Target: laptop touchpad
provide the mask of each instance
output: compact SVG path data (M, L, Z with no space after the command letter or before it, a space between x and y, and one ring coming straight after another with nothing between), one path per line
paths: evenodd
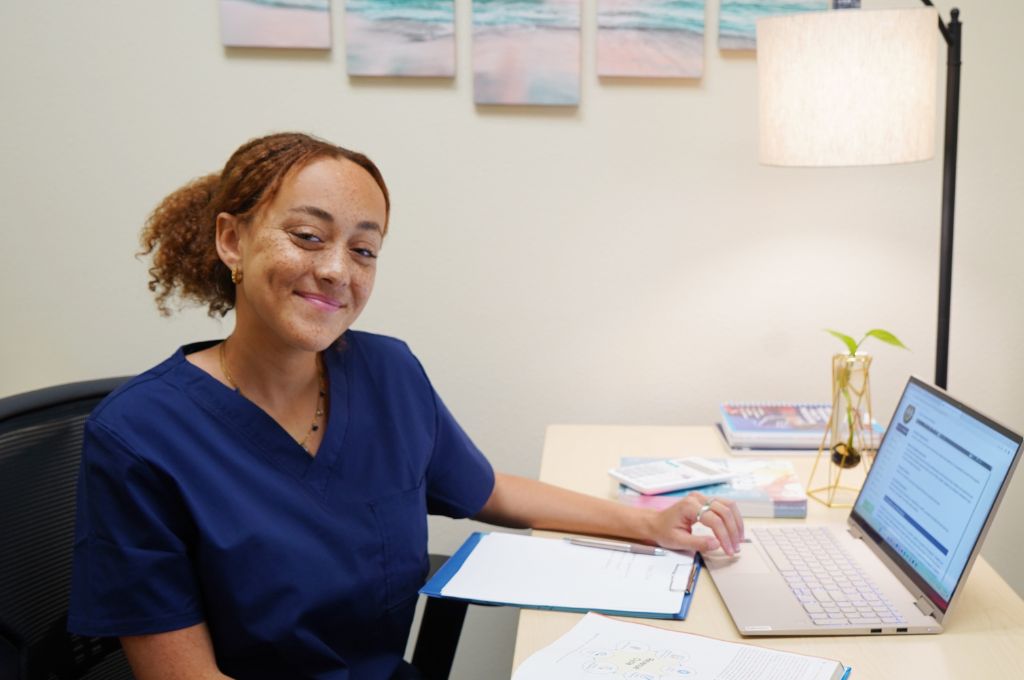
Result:
M711 569L716 572L723 572L727 571L731 574L759 574L770 573L774 570L763 553L763 549L758 544L745 544L744 549L740 554L734 557L728 557L720 549L709 554L702 553L702 557Z

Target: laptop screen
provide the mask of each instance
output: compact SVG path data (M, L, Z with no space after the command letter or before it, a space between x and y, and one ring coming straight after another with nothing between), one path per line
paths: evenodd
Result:
M910 576L939 609L945 612L978 545L1021 447L1021 438L917 379L910 378L852 512L852 518Z

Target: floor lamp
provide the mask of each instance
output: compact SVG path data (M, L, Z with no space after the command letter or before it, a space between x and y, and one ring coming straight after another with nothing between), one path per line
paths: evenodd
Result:
M890 10L842 10L770 17L757 21L757 51L759 87L760 161L768 165L797 166L840 166L890 164L927 160L934 155L939 34L948 45L938 313L935 383L945 390L947 379L960 74L961 28L958 9L952 9L949 25L942 21L930 0L921 0L927 7Z

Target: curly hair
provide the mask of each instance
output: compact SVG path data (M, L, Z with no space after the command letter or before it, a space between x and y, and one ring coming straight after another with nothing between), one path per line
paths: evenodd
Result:
M220 173L214 173L195 179L163 199L148 218L140 236L141 247L140 256L153 255L148 286L155 295L157 307L165 317L171 313L169 301L174 298L207 306L209 316L225 315L235 306L235 289L228 267L220 260L216 247L216 216L224 212L246 221L273 200L286 174L322 158L347 159L363 167L374 179L385 197L386 215L390 214L390 197L382 175L374 163L364 155L302 133L278 133L250 140L233 153Z

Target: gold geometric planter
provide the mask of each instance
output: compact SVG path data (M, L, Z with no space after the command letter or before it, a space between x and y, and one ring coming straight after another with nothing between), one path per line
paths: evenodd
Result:
M869 372L872 356L859 353L852 356L848 354L835 354L832 359L832 407L829 421L813 467L808 485L808 496L830 507L852 507L877 448L877 439L873 430Z

